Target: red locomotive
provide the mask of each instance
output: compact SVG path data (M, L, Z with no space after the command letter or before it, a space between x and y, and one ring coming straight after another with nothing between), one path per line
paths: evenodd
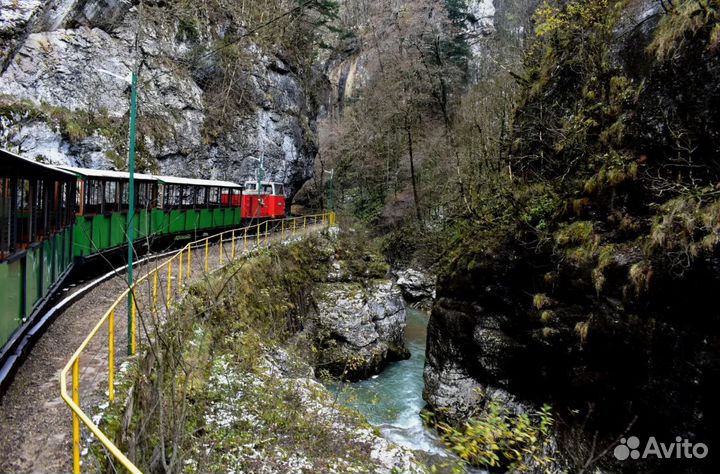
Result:
M257 181L247 181L244 186L242 195L233 194L231 199L228 194L223 194L222 199L223 205L227 205L230 198L233 207L241 206L242 220L249 219L283 218L286 214L286 201L284 187L283 183L266 182L262 182L259 194Z

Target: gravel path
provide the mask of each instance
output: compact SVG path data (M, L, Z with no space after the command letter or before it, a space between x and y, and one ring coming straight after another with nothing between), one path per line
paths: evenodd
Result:
M72 414L60 397L58 384L60 371L87 335L126 286L125 274L121 273L90 291L58 317L40 338L17 372L16 376L0 402L0 473L55 473L72 471ZM96 336L81 357L81 406L86 413L93 415L96 406L106 400L107 382L107 328L103 328ZM116 368L126 359L126 304L121 304L115 315ZM203 277L205 246L193 250L191 261L191 276L192 280ZM163 268L159 273L158 300L164 302L167 296L167 270ZM138 296L138 306L145 309L151 299L152 277ZM152 271L166 259L159 259L136 266L135 275L140 276ZM209 266L211 270L220 267L219 244L210 247ZM232 253L232 244L226 241L223 245L224 256L221 263L228 263ZM174 293L178 288L179 268L176 262L171 278ZM243 248L243 235L236 237L236 257L241 257ZM247 236L247 253L256 247L256 236ZM261 246L280 240L280 235L274 234L261 242ZM320 231L323 225L309 226L309 233ZM183 275L187 273L187 262L185 258ZM87 438L90 434L84 429L82 438Z

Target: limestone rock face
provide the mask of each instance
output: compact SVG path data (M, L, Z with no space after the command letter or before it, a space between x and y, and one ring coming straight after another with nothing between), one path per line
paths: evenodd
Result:
M317 317L312 321L312 330L319 347L319 360L317 366L319 370L327 369L331 374L353 380L367 378L380 372L389 361L406 358L410 355L404 346L405 315L405 306L399 289L389 280L376 280L367 285L356 282L329 283L320 287L319 292Z
M229 99L219 107L211 85L221 74L220 58L211 52L214 44L211 36L200 31L189 39L176 23L144 20L138 53L142 60L139 77L138 162L141 169L165 174L242 181L255 176L258 158L265 158L265 178L285 183L290 198L311 175L317 148L315 126L317 112L308 97L305 83L290 63L251 42L243 42L241 71L232 76L242 91L242 110L223 111ZM2 0L0 11L0 105L0 146L43 161L101 168L123 168L125 164L130 89L128 79L135 63L134 44L139 22L138 7L119 0ZM228 25L213 25L222 34Z
M409 268L395 272L396 279L396 285L401 289L403 297L407 302L425 310L429 310L435 297L435 283L434 278L430 275L421 271Z

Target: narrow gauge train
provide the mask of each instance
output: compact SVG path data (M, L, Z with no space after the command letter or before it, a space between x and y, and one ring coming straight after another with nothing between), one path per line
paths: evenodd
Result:
M69 273L76 262L121 248L125 245L128 219L129 174L123 172L49 166L0 149L0 370L5 359L11 355L12 347ZM139 241L150 237L171 238L195 233L214 234L224 229L241 226L249 220L285 217L286 206L283 185L278 183L261 183L259 194L257 182L249 181L244 186L231 182L148 175L135 173L135 197L134 236Z

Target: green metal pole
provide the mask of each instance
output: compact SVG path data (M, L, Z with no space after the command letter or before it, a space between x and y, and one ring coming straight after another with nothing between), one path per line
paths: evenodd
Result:
M260 222L261 216L261 212L260 199L261 193L262 181L264 177L264 155L259 162L258 177L258 225ZM258 231L259 233L259 226Z
M128 159L129 179L129 194L128 198L129 206L127 223L128 257L128 268L127 275L128 287L132 289L133 281L134 235L135 195L134 177L135 169L136 122L137 110L137 90L138 74L134 70L132 74L131 95L130 122L129 129L129 155ZM128 355L132 355L132 344L131 344L133 332L132 315L133 294L131 291L128 296L127 321L127 347Z

